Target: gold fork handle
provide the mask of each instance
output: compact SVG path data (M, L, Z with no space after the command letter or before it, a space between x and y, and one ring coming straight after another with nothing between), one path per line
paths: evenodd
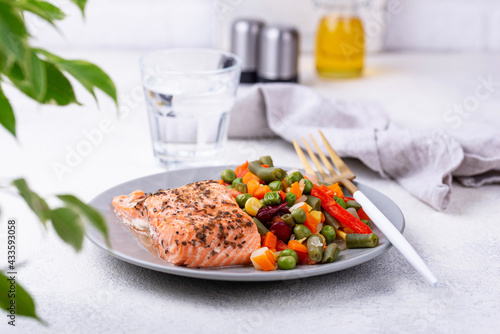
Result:
M379 209L358 189L353 195L354 199L360 204L365 212L380 230L392 244L429 283L436 287L438 282L436 277L432 273L423 260L411 245L397 229Z

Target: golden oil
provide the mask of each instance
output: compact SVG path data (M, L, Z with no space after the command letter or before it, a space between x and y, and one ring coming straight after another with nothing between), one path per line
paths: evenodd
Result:
M323 17L320 22L317 33L316 46L316 67L319 74L324 77L343 78L358 77L362 74L364 55L364 35L362 21L356 16L352 16L333 12Z

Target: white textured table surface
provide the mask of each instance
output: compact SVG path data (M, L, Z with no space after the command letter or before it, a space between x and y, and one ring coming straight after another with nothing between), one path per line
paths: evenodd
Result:
M207 281L173 276L136 267L111 257L87 242L79 255L55 237L51 227L47 233L27 209L13 196L0 193L2 241L0 254L5 254L6 219L13 216L19 220L19 280L35 297L39 314L50 324L45 327L30 319L18 318L15 330L7 325L6 316L0 323L1 332L43 333L48 332L75 333L137 333L159 331L170 333L225 332L247 333L282 332L402 333L495 333L500 326L500 238L500 185L468 190L455 183L451 204L447 212L437 212L414 198L391 180L384 180L356 161L349 161L363 183L374 187L394 200L404 212L407 224L404 234L426 261L441 282L439 289L431 288L394 248L372 261L344 271L313 278L271 283L238 283ZM141 94L136 52L85 52L61 52L69 56L92 60L105 68L117 83L124 107L120 120L108 100L101 98L99 111L86 94L78 90L85 107L39 107L14 91L6 90L14 105L18 121L19 143L0 130L0 177L25 176L34 189L45 195L69 192L88 200L103 190L130 179L163 171L153 161L144 104ZM318 80L310 69L310 59L303 58L303 82L332 97L376 100L383 104L396 121L415 127L450 127L443 117L446 110L471 95L478 84L478 76L500 78L498 55L467 55L389 54L369 57L367 76L360 80L325 82ZM280 140L231 140L220 163L236 163L265 154L271 154L278 164L299 166L299 161L290 144ZM474 115L500 108L500 92L494 91L488 99L481 102ZM76 157L72 152L86 140L86 133L93 133L95 139L86 156ZM108 133L95 134L103 119L112 124ZM58 174L53 166L68 163L72 166Z

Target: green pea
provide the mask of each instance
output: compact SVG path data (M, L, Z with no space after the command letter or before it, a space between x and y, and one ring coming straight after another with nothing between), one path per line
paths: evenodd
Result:
M242 183L243 183L241 176L240 178L237 178L233 180L232 184L235 188L237 184Z
M336 237L336 233L335 229L331 226L330 225L326 225L322 227L321 233L325 238L327 242L327 244L331 243Z
M285 201L288 203L287 206L290 207L294 205L296 201L296 195L293 193L286 193Z
M236 179L236 175L234 171L230 169L225 169L221 174L221 179L225 182L230 184Z
M296 224L291 214L286 214L280 217L282 218L282 219L288 226L292 227L296 225Z
M243 183L238 183L234 186L237 191L241 193L247 193L248 191L247 185Z
M279 191L284 189L283 184L281 181L274 181L270 183L268 185L272 192L273 191Z
M278 265L279 269L284 270L290 270L295 268L297 262L293 256L285 256L281 257L281 255L278 260Z
M342 198L335 196L334 195L334 199L342 208L346 209L347 207L345 202Z
M302 224L299 224L295 226L293 231L297 239L301 239L309 237L312 233L308 227Z
M305 179L305 184L304 193L306 194L310 194L311 190L313 189L314 185L309 179Z
M370 220L360 220L369 227L370 227Z
M307 216L305 211L301 208L297 208L297 209L292 210L291 214L294 220L297 224L303 224L306 220Z
M356 201L352 200L348 200L346 203L346 207L349 208L354 208L357 212L360 208L361 210L361 205Z
M288 256L292 256L298 264L299 260L298 255L295 250L289 249L285 249L280 252L280 257Z
M238 205L242 208L244 208L246 203L248 199L252 198L252 195L248 193L244 193L246 194L241 194L236 196L236 201Z
M303 174L298 171L297 171L290 174L286 177L286 181L289 186L291 186L293 183L298 182L302 179L303 179Z
M281 204L281 197L278 191L272 191L267 193L266 193L264 197L264 203L268 206L278 205Z

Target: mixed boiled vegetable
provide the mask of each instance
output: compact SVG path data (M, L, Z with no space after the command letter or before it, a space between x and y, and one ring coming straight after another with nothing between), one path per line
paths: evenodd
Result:
M305 265L334 262L345 248L365 248L378 246L378 236L371 231L369 218L364 212L360 204L350 197L344 196L343 190L338 183L330 185L318 182L312 176L304 175L298 171L287 172L283 169L274 167L271 157L265 156L256 161L246 162L233 170L229 169L222 171L220 183L226 186L240 207L252 217L262 238L262 247L252 253L251 260L256 269L267 271L276 269L287 270L295 268L297 264Z

